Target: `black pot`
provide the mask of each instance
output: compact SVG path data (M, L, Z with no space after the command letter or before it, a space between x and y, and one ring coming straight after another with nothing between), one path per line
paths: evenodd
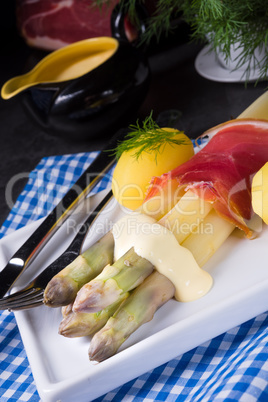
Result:
M25 90L21 94L26 111L39 126L50 134L76 139L84 139L108 137L116 130L128 124L136 115L138 109L146 96L149 84L150 72L146 56L142 49L127 40L124 29L124 12L117 6L112 15L111 21L113 36L118 42L118 48L109 59L99 66L81 77L68 81L50 84L42 83ZM143 23L140 29L144 29Z

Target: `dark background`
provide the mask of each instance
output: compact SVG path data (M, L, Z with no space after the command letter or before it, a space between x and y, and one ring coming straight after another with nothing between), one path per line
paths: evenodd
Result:
M155 117L163 111L173 109L181 111L182 115L181 119L176 123L176 127L184 131L188 136L195 138L208 128L237 116L259 96L263 93L267 86L267 82L260 83L256 86L251 83L246 86L242 83L218 83L203 78L195 71L194 64L195 59L204 44L196 44L190 43L180 44L180 33L175 33L174 37L164 39L158 47L154 46L150 52L149 61L152 73L152 78L148 95L138 111L137 118L143 119L153 110ZM0 222L1 225L10 211L5 199L5 190L8 182L15 175L22 172L29 173L44 156L91 151L99 149L113 132L98 140L89 138L84 141L68 140L50 135L38 128L31 122L21 106L20 99L16 97L7 101L0 99ZM17 32L15 10L15 0L0 0L0 39L1 45L0 86L14 76L24 73L35 65L46 53L31 48L27 46ZM14 190L13 199L17 197L25 185L25 180L20 180Z

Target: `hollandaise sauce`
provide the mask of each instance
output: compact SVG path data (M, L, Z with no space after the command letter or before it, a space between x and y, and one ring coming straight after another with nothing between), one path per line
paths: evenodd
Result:
M140 256L150 261L158 272L166 276L175 285L175 298L179 301L186 302L195 300L206 294L211 288L213 281L211 275L207 272L199 267L192 254L187 248L181 246L172 232L158 223L152 218L143 214L131 214L123 217L114 225L112 230L115 241L115 248L114 255L116 260L127 252L130 248L134 247L134 251Z

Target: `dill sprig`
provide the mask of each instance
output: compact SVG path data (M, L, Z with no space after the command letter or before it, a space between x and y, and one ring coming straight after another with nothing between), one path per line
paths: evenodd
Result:
M183 132L174 129L174 131L167 131L162 128L152 119L152 112L143 122L141 126L137 120L136 125L129 125L130 132L126 136L124 141L120 142L117 147L113 152L118 160L123 153L123 152L134 151L133 154L137 159L141 156L143 152L154 153L157 161L157 156L161 150L163 150L167 144L172 145L179 145L185 142L184 138L178 138L178 134L183 134Z

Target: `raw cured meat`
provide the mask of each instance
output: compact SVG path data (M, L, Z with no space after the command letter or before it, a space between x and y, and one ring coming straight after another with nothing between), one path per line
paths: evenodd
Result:
M17 0L17 18L18 28L21 34L29 45L48 50L54 50L74 42L85 39L100 36L111 36L110 21L111 13L117 1L113 1L108 7L104 5L101 10L93 4L92 0Z
M179 186L185 186L186 189L191 189L197 193L201 197L213 203L215 210L222 216L232 222L249 236L251 235L251 231L247 226L247 221L252 217L251 194L251 184L253 176L268 160L268 121L254 120L241 120L232 121L219 126L207 133L213 135L208 144L187 162L171 171L161 176L153 179L147 195L146 200L157 194L170 180L176 180Z

